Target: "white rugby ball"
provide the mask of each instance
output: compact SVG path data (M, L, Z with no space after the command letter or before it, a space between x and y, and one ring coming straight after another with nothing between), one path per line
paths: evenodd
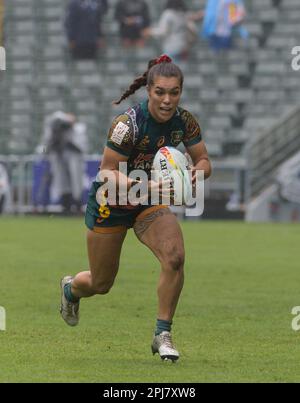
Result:
M192 197L192 186L191 177L189 173L189 163L185 155L175 148L173 147L162 147L156 154L153 163L152 179L157 182L161 181L169 181L172 183L174 190L174 205L179 205L188 204Z

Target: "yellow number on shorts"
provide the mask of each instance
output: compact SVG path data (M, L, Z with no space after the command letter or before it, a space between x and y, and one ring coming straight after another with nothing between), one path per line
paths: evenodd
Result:
M100 216L103 218L107 218L109 217L111 212L110 213L110 209L107 206L101 205L99 209Z

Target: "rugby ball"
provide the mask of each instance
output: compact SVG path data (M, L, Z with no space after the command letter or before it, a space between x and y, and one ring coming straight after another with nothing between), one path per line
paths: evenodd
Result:
M192 185L189 167L189 163L185 155L175 148L173 147L162 147L156 154L153 162L152 171L152 179L157 182L162 181L170 181L174 189L174 196L172 204L181 205L188 204L192 197Z

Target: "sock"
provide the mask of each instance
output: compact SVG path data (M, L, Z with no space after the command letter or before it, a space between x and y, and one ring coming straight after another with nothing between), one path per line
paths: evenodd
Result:
M172 321L171 322L169 321L157 319L155 335L156 336L160 334L164 331L170 332L171 331Z
M76 303L79 302L79 298L77 298L72 294L71 289L72 285L73 284L69 283L64 286L64 293L67 300L72 303Z

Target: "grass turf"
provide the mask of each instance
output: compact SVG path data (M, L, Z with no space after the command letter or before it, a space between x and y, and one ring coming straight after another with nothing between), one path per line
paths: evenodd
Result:
M82 301L80 327L68 328L59 316L59 279L66 274L73 274L87 267L85 244L85 230L82 219L49 218L0 218L0 303L7 311L7 331L0 333L0 382L254 382L300 382L300 334L291 329L291 308L300 304L300 236L299 225L254 224L214 222L183 223L187 255L185 285L174 321L173 330L175 342L181 354L179 362L175 364L161 362L158 356L153 357L150 348L156 317L156 285L160 266L150 252L129 232L123 248L120 271L114 287L108 295Z

